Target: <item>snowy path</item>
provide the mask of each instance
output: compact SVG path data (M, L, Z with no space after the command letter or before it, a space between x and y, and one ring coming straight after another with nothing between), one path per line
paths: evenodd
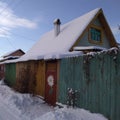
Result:
M67 108L65 107L60 109L56 107L56 108L51 107L44 103L44 101L39 98L34 96L34 97L29 94L21 94L14 91L7 86L5 85L0 84L0 120L109 120L100 114L90 113L92 112L83 109L75 108L77 109Z
M19 115L19 114L11 108L9 107L7 107L9 106L5 104L2 100L1 98L0 101L0 120L22 120L18 117Z
M33 120L42 115L46 113L54 110L54 108L49 106L46 104L44 104L44 101L37 97L34 97L29 94L21 94L14 91L7 86L3 84L2 86L0 83L0 120Z

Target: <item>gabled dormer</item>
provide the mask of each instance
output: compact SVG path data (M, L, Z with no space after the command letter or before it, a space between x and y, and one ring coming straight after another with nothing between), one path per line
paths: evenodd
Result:
M80 51L78 50L87 51L99 51L104 49L108 49L112 47L118 47L114 37L108 24L105 17L103 12L102 9L99 9L95 16L93 18L90 22L86 27L83 32L79 37L77 40L71 48L70 50L72 51L73 50Z

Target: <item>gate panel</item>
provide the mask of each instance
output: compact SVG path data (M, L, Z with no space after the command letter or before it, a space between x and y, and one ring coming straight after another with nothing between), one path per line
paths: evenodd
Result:
M57 82L57 64L56 63L58 62L48 62L46 65L46 73L45 88L45 100L48 104L53 105L55 105L56 101L56 96Z

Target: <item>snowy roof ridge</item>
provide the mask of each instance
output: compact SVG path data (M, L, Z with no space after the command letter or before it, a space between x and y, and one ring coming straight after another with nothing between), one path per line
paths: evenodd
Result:
M91 21L95 16L101 9L102 8L99 8L95 9L81 16L80 17L73 20L63 25L61 25L61 27L59 35L56 38L54 34L54 29L49 32L48 32L42 36L40 40L24 55L20 58L20 61L23 61L31 59L37 59L39 55L40 56L43 56L47 54L52 54L54 55L56 53L61 53L68 52L73 45L83 32L89 24Z

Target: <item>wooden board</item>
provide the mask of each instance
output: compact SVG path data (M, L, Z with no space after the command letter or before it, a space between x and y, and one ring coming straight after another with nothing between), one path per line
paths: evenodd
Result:
M46 77L45 84L45 101L49 104L54 106L56 103L56 98L57 84L57 62L55 61L50 61L46 63L46 75L45 79Z

